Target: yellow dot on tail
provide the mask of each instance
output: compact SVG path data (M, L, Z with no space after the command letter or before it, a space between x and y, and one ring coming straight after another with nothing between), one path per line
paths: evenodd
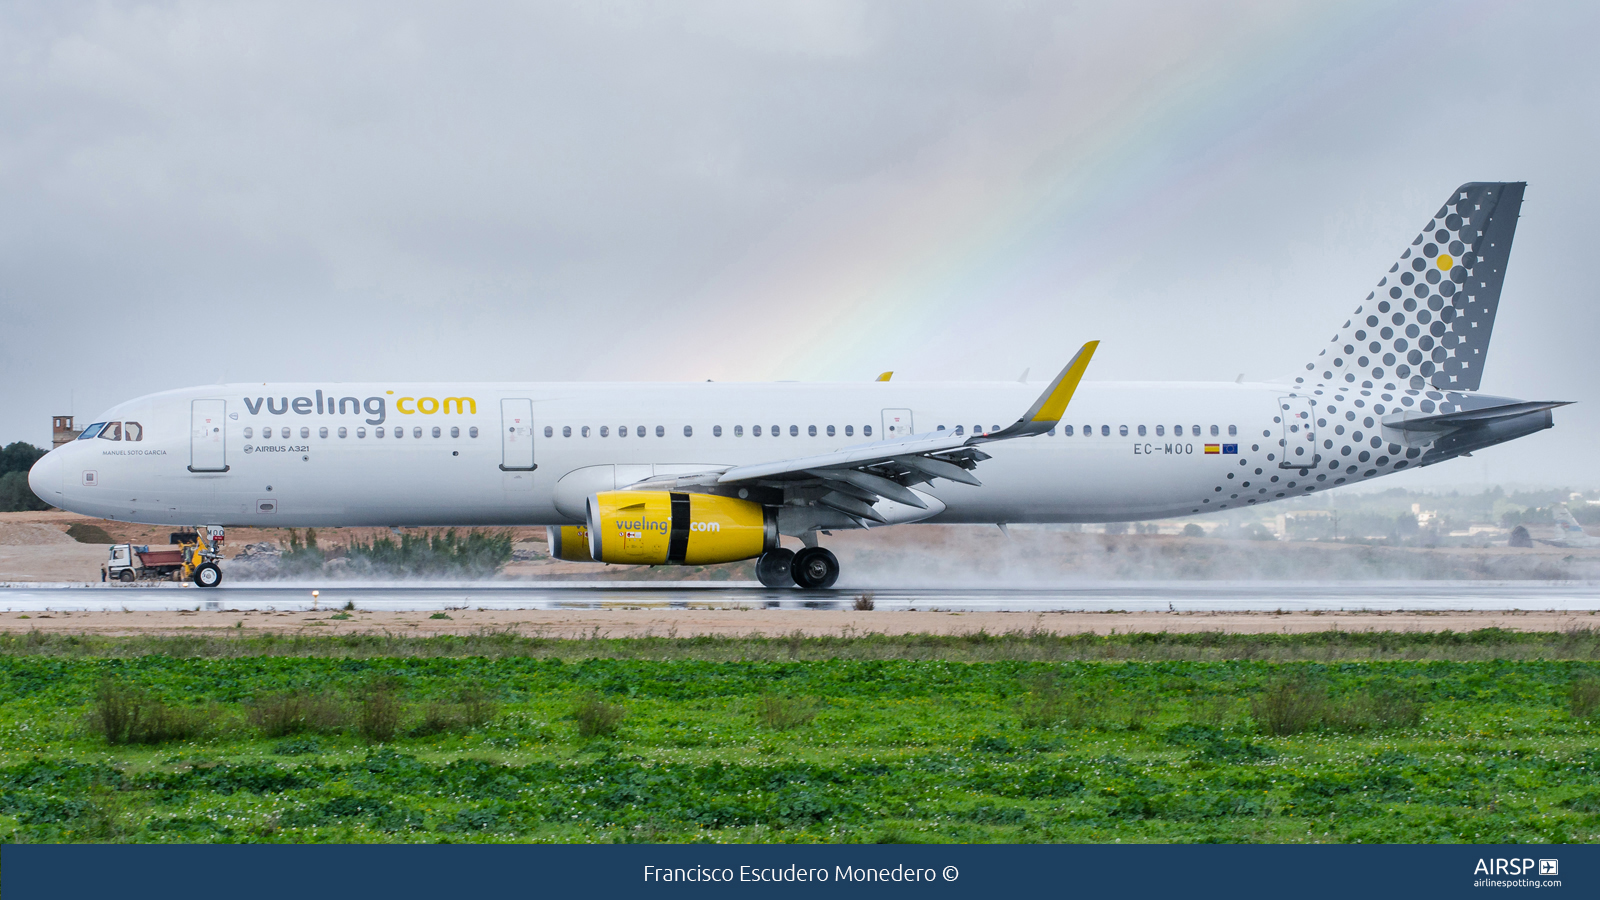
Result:
M1446 254L1442 254L1436 258L1438 266L1441 270L1448 270L1452 268L1454 264L1452 257Z

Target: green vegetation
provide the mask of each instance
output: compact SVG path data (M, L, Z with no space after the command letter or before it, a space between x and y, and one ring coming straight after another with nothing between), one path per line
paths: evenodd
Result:
M389 537L379 537L367 542L356 540L345 546L328 550L320 547L316 530L308 527L303 535L296 529L288 529L287 550L278 557L272 576L287 578L330 571L330 562L341 577L376 577L389 578L440 577L470 579L492 577L511 560L513 545L511 531L474 529L460 535L455 529L402 534L398 541Z
M1106 637L1001 636L548 641L492 633L466 638L78 638L32 633L0 639L0 841L881 841L1592 841L1600 839L1600 635L1588 630L1563 634L1134 635Z
M28 472L36 461L49 451L23 442L14 442L0 449L0 512L45 510L51 508L33 493L27 482Z
M116 539L101 526L92 523L74 522L67 527L67 534L75 540L81 543L96 544L111 544L116 543Z

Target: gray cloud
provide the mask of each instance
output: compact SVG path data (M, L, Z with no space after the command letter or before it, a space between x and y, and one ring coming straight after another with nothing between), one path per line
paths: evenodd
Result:
M215 380L418 378L511 379L611 378L621 357L646 378L866 378L887 367L911 378L1012 378L1026 365L1041 375L1087 337L1106 340L1094 377L1186 379L1284 375L1311 356L1455 184L1468 179L1527 179L1530 184L1484 389L1530 397L1600 401L1586 357L1600 321L1584 227L1600 192L1586 149L1597 142L1597 80L1587 43L1600 15L1582 4L1293 6L1271 3L1125 5L1114 10L1045 4L360 4L65 4L0 10L0 367L0 439L47 440L48 416L71 405L84 417L135 394ZM1480 465L1415 478L1595 480L1587 461L1600 429L1590 402L1558 413L1557 431L1480 454ZM686 361L673 337L710 336Z

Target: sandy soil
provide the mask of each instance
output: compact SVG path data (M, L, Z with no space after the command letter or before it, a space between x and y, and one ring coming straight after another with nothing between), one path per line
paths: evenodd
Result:
M330 619L332 612L268 613L231 611L201 612L138 611L11 614L0 617L0 632L23 632L34 629L65 633L105 635L154 635L202 632L304 634L384 633L417 636L476 633L487 630L509 630L523 635L551 638L787 635L834 636L923 633L953 635L984 631L991 634L1035 630L1056 634L1153 632L1298 633L1321 631L1467 631L1491 627L1522 631L1562 631L1578 627L1600 627L1600 616L1589 613L1527 612L1374 613L969 613L738 609L610 610L451 610L448 619L433 619L425 612L357 612L347 620Z

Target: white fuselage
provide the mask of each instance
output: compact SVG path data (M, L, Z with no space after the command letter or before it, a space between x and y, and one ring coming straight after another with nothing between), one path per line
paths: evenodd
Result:
M114 407L97 421L138 422L139 441L82 438L53 451L35 469L29 482L47 501L64 509L109 519L174 525L275 526L404 526L569 524L582 521L568 495L661 475L803 457L917 432L1006 427L1038 396L1039 386L1016 383L889 383L850 384L742 383L664 384L275 384L198 387L145 396ZM1266 502L1393 470L1280 469L1284 441L1299 441L1279 403L1296 389L1266 384L1082 383L1056 433L984 444L992 458L976 468L981 488L942 480L919 487L945 504L929 521L952 523L1104 522L1177 516ZM1339 440L1366 457L1365 434L1346 435L1341 414ZM218 419L208 437L201 410ZM514 421L522 409L531 410L531 424ZM531 438L533 470L523 465Z

